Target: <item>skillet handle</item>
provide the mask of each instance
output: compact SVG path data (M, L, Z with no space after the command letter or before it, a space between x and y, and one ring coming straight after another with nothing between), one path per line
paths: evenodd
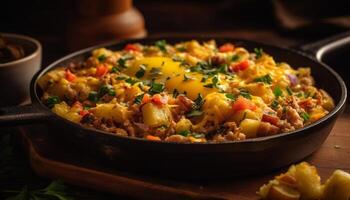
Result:
M322 59L324 55L332 51L334 51L338 49L347 45L350 45L350 31L347 31L324 39L313 43L304 45L298 48L301 50L310 54L316 58L317 60L322 62Z
M21 106L1 107L0 110L0 127L4 127L20 125L33 124L40 122L46 121L47 120L52 116L50 113L39 108L35 105L24 105L26 106Z

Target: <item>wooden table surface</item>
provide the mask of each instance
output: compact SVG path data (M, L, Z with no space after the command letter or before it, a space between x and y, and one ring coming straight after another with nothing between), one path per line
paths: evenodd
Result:
M287 169L286 168L267 174L251 177L237 178L228 180L216 181L204 181L196 182L172 180L165 177L159 178L123 172L101 164L97 161L90 158L85 158L81 153L77 152L63 151L63 148L58 146L49 144L46 140L42 131L28 134L28 129L24 129L22 133L25 143L28 148L29 155L32 167L38 175L51 178L58 178L72 184L138 199L232 199L239 200L258 199L255 193L261 185ZM340 169L350 172L350 109L347 109L337 121L330 135L319 150L304 160L318 167L317 168L324 182L335 169Z

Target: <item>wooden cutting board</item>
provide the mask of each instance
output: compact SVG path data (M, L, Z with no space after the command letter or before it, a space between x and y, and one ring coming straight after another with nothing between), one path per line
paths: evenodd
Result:
M240 178L218 181L197 181L197 182L173 180L165 177L152 177L139 174L134 174L114 169L99 161L85 156L83 152L75 151L73 147L68 147L63 144L58 144L51 141L47 136L48 132L44 126L37 126L35 127L27 127L21 128L21 133L26 148L27 148L32 168L40 176L51 178L57 178L69 183L89 188L108 192L139 199L226 199L245 200L258 199L255 193L263 183L265 183L276 175L288 169L287 168L268 174L252 177ZM306 160L317 167L321 176L324 180L336 169L342 169L350 173L350 112L346 111L338 120L330 135L320 149ZM228 171L231 169L222 169Z

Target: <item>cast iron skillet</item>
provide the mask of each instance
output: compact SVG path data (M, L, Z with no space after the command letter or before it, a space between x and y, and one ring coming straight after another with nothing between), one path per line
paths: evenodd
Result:
M309 66L312 70L312 74L319 88L323 88L334 98L336 107L325 117L314 123L296 131L272 136L250 139L242 141L217 143L184 144L148 141L143 139L119 136L106 132L81 126L58 116L50 111L40 100L42 92L37 84L37 80L48 71L59 66L64 66L73 61L81 61L90 55L91 50L100 47L104 47L114 50L121 49L128 43L139 42L143 44L152 44L159 39L153 38L129 40L96 46L76 52L62 58L40 71L33 77L30 88L31 98L33 104L29 106L5 108L0 109L0 125L13 125L43 122L48 126L50 135L55 139L63 141L78 149L82 149L86 154L107 160L113 166L144 173L159 174L179 178L204 178L238 176L260 173L285 166L301 160L316 151L328 136L337 118L343 111L347 95L346 87L341 77L329 67L320 61L325 50L333 45L339 46L350 41L350 37L342 35L307 47L303 50L311 49L316 58L312 54L276 46L233 38L197 37L190 38L186 37L175 37L163 38L169 43L174 43L191 39L196 39L200 41L206 41L210 39L215 39L219 45L228 42L232 42L236 45L242 46L251 51L256 47L263 48L265 52L273 56L277 62L284 61L295 67Z

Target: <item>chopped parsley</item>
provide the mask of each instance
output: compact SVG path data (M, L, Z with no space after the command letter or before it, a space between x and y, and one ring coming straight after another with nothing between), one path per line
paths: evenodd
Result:
M276 99L275 98L271 104L271 106L273 109L277 109L277 108L279 104L278 100Z
M129 78L125 79L125 83L126 82L132 85L133 85L138 82L141 82L139 80L131 78L130 76Z
M95 103L99 100L98 93L94 91L90 92L88 96L88 100L92 102L96 102Z
M101 62L102 62L106 60L106 56L103 54L102 54L97 57L100 63Z
M194 80L194 78L186 74L184 74L184 78L183 81Z
M257 60L259 58L263 55L263 49L261 48L254 48L254 52L256 55Z
M208 76L207 75L203 75L202 80L201 78L201 82L206 82L208 78Z
M110 96L115 96L116 94L114 88L110 85L104 85L102 86L101 86L98 92L98 97L101 97L105 95L106 94L108 94Z
M194 101L195 105L194 103L194 108L196 109L200 109L204 103L204 100L202 95L201 94L200 92L197 97Z
M290 87L286 87L286 90L289 95L292 95L293 94L291 88Z
M302 117L304 121L308 121L310 118L309 114L305 112L301 112L299 115L301 116L299 117Z
M140 68L135 74L135 75L137 78L141 78L145 75L146 69L145 71L146 67L146 66L142 64L139 66Z
M247 99L252 99L251 94L249 93L250 92L244 89L240 89L240 95Z
M113 66L111 70L111 73L116 73L121 71L118 66Z
M283 93L281 89L279 88L281 87L276 86L274 90L273 91L274 94L276 98L280 96L283 96Z
M158 76L162 75L161 68L156 67L152 67L150 71L149 72L150 76L153 78L160 77Z
M117 61L118 66L122 68L126 68L126 61L132 59L133 57L134 56L128 54L123 56Z
M233 62L238 61L240 58L240 56L236 54L237 55L233 55L230 60Z
M187 130L183 130L179 132L178 133L178 134L186 137L187 136L191 134L191 131Z
M254 81L255 82L262 82L267 84L271 84L272 83L272 79L270 75L268 74L260 77L255 78Z
M161 51L166 52L167 52L167 51L166 47L167 43L165 40L159 40L155 42L155 46L157 46Z
M139 105L140 104L142 103L143 98L145 94L144 92L143 94L141 94L135 97L134 102L134 103Z
M208 84L204 85L204 87L211 88L217 88L219 79L218 78L215 74L211 80L212 82Z
M227 98L231 100L234 100L235 98L235 96L234 95L230 93L227 93L225 94L226 98Z
M179 94L178 90L176 89L174 89L173 92L173 98L176 98Z
M203 113L203 111L197 110L193 110L186 114L187 117L194 117L201 116Z
M125 80L129 78L125 76L120 76L115 78L117 79L115 80Z
M51 96L47 99L46 103L49 108L51 108L55 106L53 105L60 103L60 98L57 96Z
M163 92L164 90L165 89L163 84L154 82L151 82L151 85L149 90L148 93L152 95Z

